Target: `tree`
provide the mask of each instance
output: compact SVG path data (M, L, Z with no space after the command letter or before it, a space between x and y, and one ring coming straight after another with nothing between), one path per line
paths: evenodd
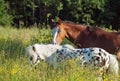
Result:
M12 21L12 16L8 14L8 11L7 13L8 9L7 6L8 6L7 2L6 4L4 0L0 0L0 25L4 26L7 25L11 25Z
M117 30L120 29L119 25L120 27L120 10L119 12L120 6L120 0L113 0L115 1L111 0L108 0L106 3L104 12L102 13L100 18L99 18L101 21L100 25L101 24L103 24L107 27L111 27L112 25L112 28Z
M75 0L77 1L71 0L63 0L63 9L61 13L63 14L67 14L64 16L65 15L60 16L69 20L71 20L77 22L89 24L96 24L97 23L97 19L100 15L100 12L101 14L104 10L104 7L106 0Z
M2 4L1 2L0 13L2 15L0 20L0 24L2 21L2 25L3 24L9 20L10 15L7 13L5 12L9 12L13 17L13 25L17 26L18 28L21 24L19 23L23 22L23 25L27 27L29 26L33 26L36 22L37 26L42 25L47 25L49 19L59 17L63 20L69 20L71 21L89 25L97 25L99 26L104 25L105 27L109 27L111 26L117 30L120 25L120 10L119 12L120 4L120 0L84 0L48 0L5 0L5 3L4 0L1 0ZM6 5L6 4L9 4L7 8Z

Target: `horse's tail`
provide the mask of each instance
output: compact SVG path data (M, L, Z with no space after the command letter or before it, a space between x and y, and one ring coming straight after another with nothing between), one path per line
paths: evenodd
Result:
M112 54L110 54L110 64L108 70L117 76L118 76L119 70L119 63L116 56Z

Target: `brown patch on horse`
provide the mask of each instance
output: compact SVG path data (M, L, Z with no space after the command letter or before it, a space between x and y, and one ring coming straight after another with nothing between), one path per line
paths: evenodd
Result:
M104 66L106 62L105 58L104 60L103 58L102 61L101 65Z

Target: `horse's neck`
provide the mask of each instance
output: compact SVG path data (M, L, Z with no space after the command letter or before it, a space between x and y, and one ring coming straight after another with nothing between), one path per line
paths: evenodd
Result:
M42 56L46 57L45 58L50 56L54 53L57 52L55 51L61 47L57 45L46 45L42 50L43 54L42 52Z
M83 38L87 37L86 26L76 25L78 26L74 26L70 27L67 31L67 35L66 38L75 44L79 47L81 46L79 42L83 41L84 39Z
M80 27L76 26L68 26L70 27L66 28L67 33L66 38L72 42L74 42L82 31L84 30L80 29Z
M45 58L46 58L52 55L54 51L55 52L56 51L56 47L53 47L53 45L51 45L47 44L49 45L44 45L40 48L41 52L40 50L40 55ZM42 48L42 49L41 50L41 48Z

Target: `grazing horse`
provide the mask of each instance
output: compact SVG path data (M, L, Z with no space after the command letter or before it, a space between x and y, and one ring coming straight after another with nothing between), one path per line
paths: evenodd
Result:
M56 22L53 20L52 20L50 25L52 30L53 38L53 43L56 44L61 44L61 42L62 42L64 38L66 38L76 45L79 48L97 47L105 49L107 51L112 54L116 54L119 60L120 60L120 32L108 32L98 27L92 27L85 25L78 24L68 21L63 21L60 19Z
M110 54L106 51L104 49L98 48L88 48L76 49L70 45L61 45L45 44L35 44L30 46L29 46L25 49L27 54L29 55L29 59L31 62L32 63L36 65L37 64L42 60L46 61L48 63L53 65L57 64L62 61L71 59L75 59L77 62L78 63L82 65L87 65L85 66L92 65L92 63L95 67L99 67L100 69L100 71L103 75L104 71L109 71L115 74L116 75L118 75L119 67L119 65L115 55Z

